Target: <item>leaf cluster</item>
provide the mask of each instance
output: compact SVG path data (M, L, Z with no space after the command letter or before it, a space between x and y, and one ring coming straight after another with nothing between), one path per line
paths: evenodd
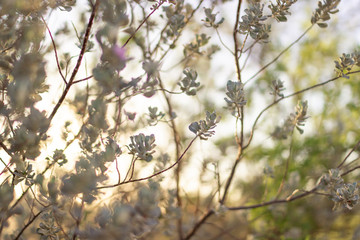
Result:
M197 122L194 122L189 125L189 130L198 136L203 140L207 140L207 139L215 134L215 131L213 130L216 126L216 124L220 121L220 117L216 115L216 113L215 112L211 113L207 111L205 120L201 120Z
M270 94L276 96L283 98L284 96L284 94L282 93L286 88L284 86L284 82L278 79L272 81L271 90Z
M59 239L57 235L57 234L60 230L60 228L56 226L55 220L51 213L46 213L48 212L44 213L43 213L41 217L42 221L39 225L39 228L36 229L36 232L41 236L40 238L41 240L54 239Z
M328 191L331 197L332 201L334 201L334 209L338 208L338 207L342 206L350 210L359 203L360 196L359 195L359 189L356 182L350 183L346 183L343 179L340 174L340 169L330 169L328 173L322 176L319 181L319 187L324 190Z
M159 112L157 107L151 107L151 106L148 108L149 112L147 121L150 126L155 126L160 120L164 118L165 114L162 112L160 110Z
M287 20L286 14L287 15L291 15L291 12L289 11L290 7L298 0L276 0L276 4L272 3L268 6L270 9L272 13L272 17L278 21L279 22L286 22Z
M210 37L209 38L206 34L202 33L203 34L197 34L195 35L195 39L191 42L185 45L183 52L185 57L189 56L193 54L197 54L202 55L201 47L205 46L209 41Z
M306 119L308 118L307 113L308 105L307 101L299 101L295 109L295 113L291 113L290 115L285 121L282 127L277 126L272 134L273 137L277 139L285 139L290 135L293 133L294 128L296 128L301 135L304 131L302 128L305 124Z
M154 134L149 135L145 136L145 135L141 133L137 135L135 135L130 137L131 142L128 147L130 151L130 154L136 155L139 158L146 161L146 162L150 162L153 158L152 154L156 151L154 150L155 146L155 138Z
M224 100L226 101L227 105L227 109L229 109L234 116L238 113L240 108L246 105L247 101L245 98L244 85L240 82L238 81L234 82L229 80L226 85L227 93L226 91L227 99L225 96Z
M271 25L265 24L263 22L268 19L268 16L263 15L264 4L260 4L259 2L253 2L255 3L251 3L249 7L245 10L245 15L240 18L242 19L239 23L239 30L238 28L239 33L244 34L249 34L251 38L252 38L257 41L267 42L268 37L269 39L269 34L271 30Z
M360 52L356 51L356 52L349 54L342 53L344 54L336 60L335 61L335 70L337 74L337 76L340 76L348 79L350 77L346 74L351 71L354 66L356 66L360 67Z
M324 22L327 21L330 19L330 14L334 14L338 12L339 11L337 8L337 7L340 2L340 0L320 0L318 3L318 7L313 14L311 19L311 23L313 24L317 24L319 27L324 28L328 26L328 24Z
M222 18L218 21L216 21L216 17L217 13L212 13L213 9L209 8L204 8L205 15L206 17L203 21L205 22L205 26L210 28L211 27L215 28L215 29L219 27L225 20L226 19Z
M196 71L188 68L189 69L184 69L183 73L185 76L178 84L180 87L181 91L186 93L187 95L192 96L196 95L198 88L199 90L200 84L200 83L196 81L198 75Z

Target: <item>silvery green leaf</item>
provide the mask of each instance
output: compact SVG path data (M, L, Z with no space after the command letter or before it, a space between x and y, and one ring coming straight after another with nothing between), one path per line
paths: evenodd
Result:
M154 134L149 135L145 136L144 134L140 133L139 135L135 135L130 137L131 141L130 145L129 143L130 154L134 154L135 155L141 159L146 161L148 162L152 160L153 158L152 154L156 151L152 150L154 149L156 145L154 144L155 140L155 138Z
M220 117L216 115L216 113L215 112L211 113L210 112L206 112L206 119L204 120L199 120L201 121L191 123L189 127L189 130L196 134L198 136L203 140L207 140L210 137L215 134L215 131L211 130L215 128L217 123L220 121Z
M197 134L198 130L200 129L199 124L196 122L194 122L189 125L189 130L196 134Z

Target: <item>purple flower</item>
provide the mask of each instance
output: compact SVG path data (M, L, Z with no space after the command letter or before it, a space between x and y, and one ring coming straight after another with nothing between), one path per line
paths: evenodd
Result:
M108 61L119 71L125 68L126 64L126 62L128 59L125 54L126 52L125 48L119 47L119 46L115 44L110 48L110 52Z
M114 53L118 58L121 61L126 61L126 57L125 52L127 51L123 48L122 48L115 44L116 45L113 45L112 49Z

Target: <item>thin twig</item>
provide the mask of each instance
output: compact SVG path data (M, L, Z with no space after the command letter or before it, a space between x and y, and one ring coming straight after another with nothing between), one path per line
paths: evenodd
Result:
M219 32L217 28L215 28L215 30L220 42L231 54L235 56L235 54L223 41Z
M167 29L170 24L170 18L169 18L165 25L162 29L160 33L159 32L159 37L160 37L156 45L152 51L150 53L150 59L155 52L156 52L159 47L161 48L162 41L163 39L163 35L164 33ZM178 8L182 5L178 4L177 3L176 8L174 12L178 12L180 9ZM188 21L186 21L185 25L186 25ZM174 41L173 43L170 45L174 45Z
M226 183L222 199L220 201L221 205L225 202L227 194L229 189L237 167L241 159L242 154L243 134L243 108L241 108L241 123L240 144L238 153L236 159ZM240 12L242 1L243 0L239 0L237 10L236 22L235 23L233 32L234 46L234 54L236 66L237 71L238 79L241 83L241 71L239 63L238 55L239 49L238 50L237 30L240 16ZM208 218L214 214L214 210L209 210L195 225L185 239L186 240L190 239L198 230L205 222Z
M251 56L252 48L251 48L245 59L242 67L240 68L243 69L245 68L250 57Z
M118 161L116 157L115 161L116 169L118 176L118 184L122 183L121 182L121 176L118 165Z
M91 15L89 19L87 27L84 38L79 56L75 67L72 73L68 83L67 83L64 91L50 115L49 118L50 122L52 120L59 108L65 99L66 96L75 79L77 73L80 67L86 48L89 38L91 29L93 24L98 7L100 3L100 0L96 0L95 4L92 10Z
M176 120L172 117L170 119L170 125L172 130L176 152L176 159L180 159L180 138L175 121ZM176 168L175 172L176 186L176 191L177 205L181 210L182 204L182 200L180 194L180 174L182 165L180 161ZM172 116L173 111L172 103L171 103L170 99L165 92L166 91L162 91L163 95L167 104L169 117L170 116ZM182 217L180 216L177 222L177 224L179 239L183 239L182 224ZM161 89L165 89L163 83L163 82L160 77L158 78Z
M73 81L73 85L74 84L85 81L93 77L93 75L89 76L85 78L79 80Z
M289 167L290 161L292 157L293 144L293 140L294 138L292 134L289 150L289 154L286 161L285 167L284 174L283 176L279 187L275 199L277 199L279 198L285 182L287 178ZM293 132L292 133L293 135Z
M315 193L317 189L317 187L314 187L312 190L304 192L304 193L294 196L289 197L285 199L275 200L270 201L252 205L246 206L231 207L227 207L227 209L232 211L239 210L253 209L261 207L263 207L275 204L285 203L292 202L292 201L300 199L311 194Z
M7 113L6 115L6 118L8 122L9 127L13 135L15 135L14 129L10 119L10 117Z
M238 144L238 153L230 174L227 180L223 194L223 196L220 202L222 204L224 204L231 184L233 179L234 178L237 167L240 162L242 158L243 147L244 131L244 110L242 105L240 108L240 112L238 108L238 111L240 114L240 140ZM241 82L241 72L240 65L238 57L239 50L238 47L237 30L239 22L240 17L240 13L242 2L242 0L239 0L238 3L236 15L236 23L235 21L233 32L235 61L236 65L238 81Z
M130 174L129 180L131 180L133 178L135 170L135 164L137 160L137 158L133 161L131 171L131 176ZM126 180L125 178L124 181Z
M135 156L133 156L131 160L129 169L128 169L124 178L123 182L125 182L130 173L131 170L134 164L135 159L136 161Z
M34 183L33 181L27 188L16 201L11 207L10 207L8 212L12 212L17 205L18 204L19 204L21 200L25 197L26 194L30 189ZM40 173L38 174L41 176L42 176L56 163L54 162L50 164ZM5 220L9 217L8 215Z
M111 188L119 186L125 184L133 182L137 182L147 180L159 175L169 170L178 164L182 159L193 143L197 138L199 136L195 136L197 137L193 138L178 160L168 167L153 174L149 176L142 178L130 180L123 182L122 182L119 184L107 185L98 187L95 189L100 189Z
M238 80L241 82L241 72L240 65L239 61L238 56L239 51L237 34L238 30L238 26L240 18L240 13L242 2L242 0L239 0L238 3L236 14L236 18L233 31L234 49L234 54L236 67Z
M115 136L119 126L121 125L122 111L122 105L123 107L121 96L121 95L118 96L118 100L117 109L115 111L115 115L117 110L118 112L116 118L115 125L114 129L113 136ZM125 178L126 180L126 177Z
M8 47L5 48L1 50L0 49L1 53L4 53L14 47L16 43L19 39L20 38L18 38L14 40L12 44Z
M70 240L70 238L67 233L66 233L64 229L59 222L59 221L56 216L57 215L54 215L55 223L56 221L57 225L60 229L63 234L64 237L68 240Z
M10 168L10 167L12 164L11 160L7 165L2 159L1 157L0 159L3 164L4 164L5 168L1 171L0 176L7 171L11 171L10 172L13 176L14 174ZM10 151L2 141L0 141L0 145L9 156L12 157L13 155Z
M169 51L173 49L172 45L173 46L175 46L176 42L177 42L181 35L181 33L179 33L176 37L172 43L168 48L163 54L160 58L159 61L160 61L165 58L165 57ZM196 8L194 9L193 10L190 15L185 22L185 27L188 24L194 15L197 10L198 10L204 1L205 0L200 0Z
M0 145L9 156L12 157L12 154L5 144L1 141L0 140Z
M170 21L168 21L163 28L159 34L160 38L157 44L154 48L150 53L150 57L154 54L161 45L162 41L161 43L162 37L163 35L170 23L168 22Z
M226 183L222 199L221 198L220 204L224 204L229 190L230 186L235 175L236 170L238 165L240 162L242 158L242 152L241 148L239 148L236 159L233 166L232 166L230 175L229 176Z
M354 171L355 170L360 168L360 166L355 166L357 167L352 167L354 168L350 169L347 171L341 174L342 177Z
M242 53L245 51L243 50L244 48L249 35L249 33L246 34L241 47L240 50L240 54L238 58L239 60L242 55ZM257 42L258 41L255 41L252 46Z
M313 89L327 84L331 82L339 79L343 77L339 76L330 79L321 83L316 84L298 91L278 99L270 104L261 111L256 118L253 124L250 136L248 142L244 147L244 149L248 147L252 141L255 130L257 123L262 115L268 110L272 107L279 103L279 102L283 100L300 94ZM352 75L350 74L360 73L360 70L357 71L349 72L345 75Z
M83 214L82 211L83 213L84 203L84 193L81 200L81 205L80 212L77 218L76 219L76 226L75 226L76 228L73 234L72 240L76 240L79 232L80 222L81 224L81 219Z
M59 73L61 76L65 84L67 84L67 83L66 79L61 70L61 69L58 56L57 51L56 45L54 39L50 30L45 20L42 16L40 16L47 29L53 45L55 57L57 65L57 66Z
M245 53L250 50L251 51L255 45L257 42L258 44L258 40L257 40L253 42L252 42L250 46L241 52L244 53Z
M83 124L80 128L80 130L78 132L71 140L67 141L65 146L63 150L66 150L74 141L80 137L82 131L82 127L84 126Z
M41 203L39 199L37 199L36 195L33 189L31 187L30 190L31 191L33 195L34 201L38 202L42 207L46 207L46 205L45 205L42 203ZM26 182L26 179L25 180Z
M213 210L209 210L195 225L192 229L190 233L186 236L184 240L187 240L191 239L194 235L205 222L208 218L214 214L214 211Z
M315 25L311 25L311 26L307 28L303 34L298 37L298 38L287 47L283 50L272 60L264 66L259 70L252 76L246 81L245 81L244 85L248 83L249 81L253 79L260 73L267 68L272 64L278 60L284 53L288 51L291 47L302 39L302 37L306 35L309 30L310 32L311 28Z
M34 215L32 219L30 219L27 223L21 230L14 239L15 240L21 239L20 238L21 236L26 229L35 221L38 216L46 210L48 206L47 206L41 210L35 215Z
M359 148L360 144L360 139L357 143L346 156L343 160L343 161L336 167L340 169L345 162L352 153L358 148Z
M150 13L141 23L137 28L130 36L123 45L122 48L124 48L135 35L142 26L155 11L166 1L160 1L159 3Z

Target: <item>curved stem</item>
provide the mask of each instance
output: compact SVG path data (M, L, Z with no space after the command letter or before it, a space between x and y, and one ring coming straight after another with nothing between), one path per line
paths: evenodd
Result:
M77 73L80 67L86 48L89 38L91 29L95 18L96 13L100 3L100 0L96 0L96 1L93 7L91 15L89 19L87 27L82 45L81 50L74 69L62 95L58 101L56 105L50 115L49 118L50 122L52 120L59 108L65 99L66 96L75 79Z
M357 149L359 148L360 144L360 139L357 143L346 156L343 160L337 167L337 168L341 168L350 155Z
M352 167L354 168L350 169L347 171L341 174L342 177L354 171L355 170L360 168L360 166L355 166L357 167Z
M330 79L321 83L316 84L303 89L278 99L270 104L261 111L256 118L253 124L250 136L248 142L244 147L245 150L248 147L251 142L253 138L256 126L261 116L268 110L272 107L279 103L279 102L283 100L297 95L313 89L327 84L331 82L339 79L343 77L339 76ZM350 74L360 73L360 70L356 71L355 71L347 73L346 75L352 75Z
M85 81L92 78L94 76L92 75L90 76L89 76L85 78L73 81L73 85L74 84Z
M176 120L172 117L173 109L170 99L166 94L165 91L162 91L164 97L166 101L168 109L168 113L171 118L170 119L170 123L173 134L174 142L176 150L176 159L180 159L180 138L175 121ZM176 187L176 191L177 205L180 209L182 205L182 201L180 193L180 174L182 165L180 161L177 165L175 172ZM183 239L182 226L182 217L180 216L178 220L178 224L177 224L179 239ZM161 89L165 89L162 81L160 77L158 78Z
M9 156L12 157L12 153L11 152L7 147L2 141L0 141L0 145Z
M138 31L149 18L157 9L158 11L158 8L166 1L160 1L159 3L150 13L141 23L137 28L130 36L123 45L122 48L124 48L130 41L135 35Z
M231 170L231 172L227 180L223 195L220 201L221 205L225 202L231 183L235 174L236 169L240 161L242 156L243 134L243 125L244 121L243 114L243 107L241 107L241 114L240 118L241 126L240 135L239 148L237 156L234 164ZM238 56L240 51L238 45L237 30L238 26L240 17L240 13L242 2L242 0L238 0L238 4L236 12L236 18L233 31L234 51L234 58L236 66L237 74L238 81L241 82L241 72L239 60ZM214 210L209 210L195 225L185 238L187 240L194 236L195 234L208 218L214 214Z
M158 61L160 62L161 60L165 58L165 57L172 48L171 46L174 46L179 39L181 35L181 33L179 33L176 37L172 43L168 48L162 55ZM194 9L193 10L190 15L185 22L185 25L187 25L190 21L194 15L196 11L200 8L201 4L205 1L204 0L200 0L196 8Z
M197 138L199 136L195 136L197 137L193 138L178 160L168 167L149 176L142 178L134 179L119 183L111 185L107 185L98 187L95 189L100 189L111 188L119 186L125 184L133 182L138 182L146 180L148 180L165 172L171 169L179 163L182 159L186 153L190 148L193 143Z
M233 31L234 49L234 54L236 67L238 80L241 82L241 72L240 65L238 57L239 51L238 41L237 34L240 17L240 13L242 2L242 0L239 0L238 3L236 14L236 18Z
M311 30L311 28L315 25L311 25L311 26L307 28L303 34L301 35L293 42L287 47L283 50L272 60L260 69L244 83L244 85L246 84L253 79L260 73L267 68L272 64L275 62L286 52L295 44L301 40L307 33L307 32Z
M280 195L283 188L285 182L287 178L289 167L290 161L292 157L293 144L293 140L294 136L293 137L293 132L292 132L290 145L289 150L289 154L286 161L285 167L284 174L283 176L279 187L275 199L278 199Z
M213 210L209 210L197 223L193 228L189 234L185 237L185 240L188 240L194 236L194 235L205 222L208 218L214 214L214 211Z
M26 229L35 221L37 217L39 217L41 213L42 213L46 210L48 206L46 206L30 219L26 224L16 236L14 239L15 240L21 239L20 238L21 236Z
M242 158L242 150L240 147L235 161L233 166L231 170L231 172L227 180L224 191L222 198L220 202L220 204L224 204L228 193L229 191L230 186L235 175L236 170L238 165L240 162Z
M56 45L54 39L50 30L45 20L42 16L40 16L47 29L53 45L55 57L57 65L58 71L63 80L66 85L67 83L66 79L61 70L61 69L58 56L57 51Z
M259 204L251 205L247 206L229 207L227 209L232 211L237 210L255 209L256 208L267 206L275 204L285 203L292 202L292 201L300 199L311 194L315 193L317 189L317 187L314 187L314 188L301 194L295 196L291 196L285 199L275 200L270 201L261 203Z
M242 158L243 147L244 133L244 109L242 105L240 108L240 112L238 108L238 112L240 113L240 137L238 144L238 153L230 174L227 180L223 194L223 196L220 202L222 204L224 204L231 184L233 179L234 178L237 167ZM239 51L241 54L241 49L238 49L237 29L238 27L242 2L242 0L239 0L236 15L236 20L233 31L234 47L235 47L234 52L238 81L241 82L241 71L238 57Z
M215 30L220 42L225 48L226 49L233 55L235 55L235 54L223 41L219 32L217 28L215 28Z

